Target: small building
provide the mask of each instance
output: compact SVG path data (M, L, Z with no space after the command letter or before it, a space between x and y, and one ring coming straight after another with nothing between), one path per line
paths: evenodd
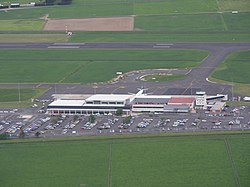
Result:
M207 101L206 99L207 97L205 92L203 92L199 91L201 92L196 92L196 96L195 107L197 109L207 109Z
M220 113L224 108L226 104L225 102L218 101L214 103L215 104L211 106L210 111L214 113Z

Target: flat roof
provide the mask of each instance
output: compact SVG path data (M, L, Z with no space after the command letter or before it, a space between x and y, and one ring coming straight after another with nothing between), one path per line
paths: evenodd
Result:
M62 100L58 99L60 100L56 100L49 104L49 106L82 106L86 103L85 102L84 100Z
M164 98L169 99L172 97L169 95L140 95L135 97L136 98L144 98L142 99L147 98L161 98L166 99Z
M168 103L174 104L181 103L188 103L189 104L194 102L195 100L195 98L189 97L177 97L179 98L175 97L172 97L169 101Z
M88 98L94 94L53 94L52 97L56 99L65 100L74 100L72 99L80 100L84 100Z
M131 98L134 95L122 94L97 94L93 95L86 99L86 101L105 101L122 102L126 100Z

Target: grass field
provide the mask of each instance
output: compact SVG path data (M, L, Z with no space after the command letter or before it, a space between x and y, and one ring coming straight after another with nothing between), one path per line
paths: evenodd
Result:
M222 23L221 22L221 15L219 14L210 14L202 15L204 19L201 19L201 15L197 14L199 15L179 15L157 16L142 16L136 17L135 22L135 28L140 30L147 31L162 31L181 32L185 31L187 32L194 31L198 32L199 31L224 31L225 29Z
M110 186L129 187L134 186L138 187L165 186L185 187L202 186L215 187L213 186L227 187L236 186L247 187L250 181L249 173L250 165L250 161L249 157L250 151L249 147L250 139L250 135L243 135L225 136L211 135L210 136L180 137L129 138L123 139L101 139L70 141L40 142L15 143L11 144L2 142L0 144L1 152L0 156L1 172L1 185L8 187L13 186L28 187L51 186L55 187L72 186L101 187Z
M0 89L0 102L14 102L19 101L19 93L20 93L20 101L31 101L32 97L33 99L39 96L47 90L48 89L40 88L34 88L36 89L28 88L22 88L21 87L20 92L18 88L14 89L9 89L5 88L7 89Z
M237 0L239 1L231 0L191 0L187 1L177 0L173 1L167 0L162 0L155 2L150 2L147 0L85 0L74 0L71 5L63 6L41 7L33 9L25 10L19 10L4 12L0 12L0 19L38 19L43 16L48 14L50 18L72 18L95 17L120 16L123 15L164 15L169 14L198 13L219 12L236 10L240 11L250 11L250 2L247 0Z
M234 1L236 0L217 0L218 5L218 9L221 11L231 11L235 10L242 11L250 11L250 1L246 0Z
M194 67L200 64L203 59L209 54L205 51L189 50L111 50L102 49L98 50L88 49L75 49L71 50L67 49L62 50L58 49L16 49L14 50L4 49L0 51L0 82L5 83L52 83L56 82L69 83L83 83L107 81L115 77L117 71L128 72L128 71L144 69L175 68L187 68Z
M70 38L67 35L63 34L33 34L35 33L28 34L24 34L18 33L20 34L0 34L0 42L3 43L18 43L27 42L32 43L30 42L44 43L49 42L47 43L60 42L68 42Z
M218 68L213 72L212 77L218 79L224 80L225 81L239 83L250 84L250 72L249 74L250 66L250 51L242 51L240 52L236 52L230 55L224 62L220 64Z
M197 32L189 33L159 32L123 32L119 33L111 32L79 32L72 36L69 41L72 42L223 42L250 42L250 33L222 33L217 32L207 33L195 33Z
M173 1L167 0L162 0L164 1L152 2L146 2L146 0L143 4L142 2L134 4L134 14L138 15L153 14L162 14L181 13L185 13L204 12L214 12L218 11L218 7L216 1L217 0L208 0L210 1L204 0L190 0L186 1L178 0Z
M152 82L164 82L177 80L181 80L186 78L188 76L184 75L180 74L181 75L164 75L157 74L153 75L147 75L142 78L142 80Z
M190 0L186 1L178 0L173 1L167 0L152 1L144 0L74 0L71 5L63 6L40 7L29 9L23 9L12 11L0 11L0 20L7 20L6 24L0 24L0 30L41 30L41 25L33 27L30 25L35 25L39 22L42 23L45 15L52 19L75 18L104 17L135 15L135 32L100 32L92 34L88 32L76 32L70 41L75 42L143 42L151 41L182 42L250 42L250 24L248 20L250 19L250 1L246 0L215 0ZM24 24L19 28L20 24L10 20L21 20ZM23 41L28 42L35 41L24 37ZM238 10L239 14L232 14L231 10ZM14 35L15 38L22 35ZM34 23L30 22L32 19ZM51 42L57 42L56 40ZM28 24L24 22L29 22Z
M15 30L22 31L20 30L29 31L42 30L44 25L45 21L41 20L0 20L0 30L8 30L15 31Z

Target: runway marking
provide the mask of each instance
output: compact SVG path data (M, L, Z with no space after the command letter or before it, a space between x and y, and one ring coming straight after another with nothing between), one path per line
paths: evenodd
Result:
M215 82L211 81L207 78L206 77L206 81L214 84L218 84Z
M162 45L164 46L153 46L153 48L170 48L172 46L166 46Z
M193 70L191 69L186 73L184 74L187 75Z
M158 43L154 45L160 46L164 46L165 44L165 46L170 45L175 45L173 44L166 44L162 43Z
M85 45L85 43L55 43L52 45L63 45L68 46L71 45L69 46L80 45Z
M79 46L49 46L48 48L62 49L76 49L81 47Z

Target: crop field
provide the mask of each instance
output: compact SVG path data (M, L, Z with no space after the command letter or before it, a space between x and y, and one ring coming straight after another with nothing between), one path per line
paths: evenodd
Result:
M128 72L128 71L144 69L181 68L187 68L194 67L200 64L203 59L208 55L208 52L195 50L104 50L106 49L99 50L83 49L85 50L78 49L32 49L34 50L26 49L16 49L14 50L4 49L0 51L0 82L5 83L53 83L57 82L68 83L85 83L107 81L115 77L117 71Z
M249 145L250 141L249 135L220 136L216 135L208 136L184 137L160 137L142 138L106 139L102 139L66 141L49 141L18 143L10 143L0 142L1 153L0 155L1 173L1 185L7 187L13 186L26 187L53 186L68 187L75 186L98 187L110 187L114 186L125 187L130 187L173 186L178 187L209 186L231 187L236 186L247 187L250 182L250 161L249 157L250 151Z
M249 74L250 66L250 51L243 51L239 52L236 52L232 54L222 63L219 66L214 72L212 75L212 77L218 79L230 82L239 83L250 84L250 72Z

